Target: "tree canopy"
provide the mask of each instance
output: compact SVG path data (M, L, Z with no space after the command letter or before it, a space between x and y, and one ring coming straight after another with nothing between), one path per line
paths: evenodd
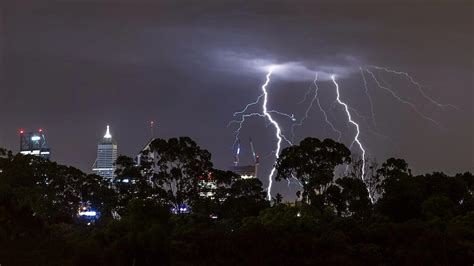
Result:
M343 144L328 139L321 141L315 138L306 138L300 144L283 149L276 166L278 180L296 177L302 184L303 198L291 202L277 194L272 202L267 201L263 185L259 179L243 179L235 173L212 168L211 154L188 137L155 140L139 165L134 159L124 156L118 157L116 177L111 183L98 176L86 174L75 168L31 156L16 155L4 149L0 149L0 264L12 265L256 265L431 265L470 265L474 259L474 176L469 172L453 175L437 172L414 176L405 160L391 157L379 167L374 163L365 183L351 173L336 174L337 167L352 163L350 152ZM85 205L94 207L102 216L94 222L87 221L77 215L78 208ZM191 212L172 211L182 204L191 206ZM373 190L377 193L376 201L372 203L368 197Z
M277 174L276 175L276 180L280 180L294 177L298 179L302 185L303 189L302 197L304 200L315 199L317 193L321 194L334 179L334 173L336 166L343 164L349 164L351 161L349 149L342 144L329 139L322 141L316 138L312 138L308 137L301 141L299 145L294 145L283 149L276 163Z

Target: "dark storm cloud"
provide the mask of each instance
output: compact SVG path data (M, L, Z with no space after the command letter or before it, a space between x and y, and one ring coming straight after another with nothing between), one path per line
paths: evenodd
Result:
M16 130L20 127L45 127L56 159L88 170L94 159L96 143L106 123L110 123L114 134L119 140L121 153L133 155L148 138L146 122L152 118L158 121L157 135L165 137L188 134L213 153L217 166L224 167L231 161L230 146L233 140L231 129L225 127L234 112L256 97L263 78L262 67L266 64L289 64L291 71L273 84L272 105L278 109L301 115L305 107L296 105L304 93L313 70L341 73L344 98L366 115L368 110L367 99L361 96L361 80L357 73L359 65L371 64L388 66L410 72L427 87L428 92L436 99L458 105L461 111L436 110L398 79L391 80L426 112L433 116L449 129L442 131L416 117L410 109L393 101L390 97L372 87L380 130L391 137L393 141L379 139L365 130L362 137L373 155L382 158L393 155L405 157L419 171L436 170L457 171L473 169L472 52L472 4L468 2L445 3L439 2L388 2L383 3L354 1L321 2L303 1L77 1L46 1L2 2L2 71L0 145L17 150ZM242 134L253 135L262 154L273 150L272 129L261 127L262 121L252 121ZM331 136L321 127L320 114L314 111L309 125L299 129L298 137L313 135L320 137ZM322 101L329 104L334 100L333 89L323 82ZM350 128L342 121L337 125L348 132L345 141L350 141ZM343 119L340 113L334 113L334 119Z

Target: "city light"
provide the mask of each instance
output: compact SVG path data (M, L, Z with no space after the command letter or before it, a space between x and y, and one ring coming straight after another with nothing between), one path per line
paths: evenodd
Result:
M94 217L98 214L97 213L96 211L82 211L78 213L80 215L78 216L83 216Z

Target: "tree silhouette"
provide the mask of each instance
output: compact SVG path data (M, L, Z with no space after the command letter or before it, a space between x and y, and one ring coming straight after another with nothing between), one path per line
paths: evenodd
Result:
M199 177L208 175L212 169L211 154L206 150L201 149L195 142L188 137L182 137L178 138L172 138L168 140L156 139L150 144L150 152L154 154L153 158L154 173L151 179L155 186L159 187L165 190L166 194L166 198L178 211L181 205L185 204L192 206L199 197L199 189L198 187Z
M200 148L190 138L176 138L168 140L157 140L138 166L132 158L118 157L116 177L113 184L96 175L88 175L77 169L31 156L16 155L0 148L0 256L2 265L240 265L410 265L470 265L474 259L474 224L473 175L468 172L452 176L439 172L413 176L405 160L390 158L379 168L374 164L367 175L376 177L373 184L379 200L372 206L365 184L356 176L346 176L334 180L334 170L339 165L350 162L350 153L342 144L328 140L306 139L299 145L285 149L277 165L279 179L294 176L305 185L303 192L305 198L289 203L277 193L272 206L265 198L266 194L259 179L243 179L235 173L213 169L208 152ZM100 219L90 225L75 214L81 204L88 204L102 213ZM193 207L189 213L172 213L169 206L186 203ZM119 211L120 215L111 217L111 210Z
M333 180L335 167L342 164L347 164L351 162L349 149L342 144L326 138L323 142L316 138L305 138L299 144L283 149L277 161L276 166L277 173L276 180L281 180L294 176L301 182L303 189L302 197L306 202L310 199L315 200L317 194L322 194L325 189Z
M372 205L371 204L366 186L363 181L357 178L348 177L344 177L339 179L325 191L325 197L328 203L334 205L337 211L338 215L349 216L353 216L359 219L367 218L370 214Z

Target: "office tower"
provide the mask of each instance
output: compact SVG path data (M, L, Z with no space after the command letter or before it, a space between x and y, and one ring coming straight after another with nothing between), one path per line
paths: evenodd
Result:
M117 157L117 144L110 133L110 129L107 125L106 133L100 142L98 143L97 158L94 164L93 169L94 173L107 179L113 179L115 176L116 165L115 164Z

